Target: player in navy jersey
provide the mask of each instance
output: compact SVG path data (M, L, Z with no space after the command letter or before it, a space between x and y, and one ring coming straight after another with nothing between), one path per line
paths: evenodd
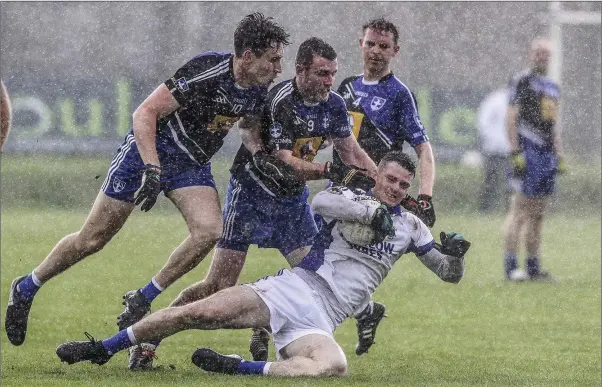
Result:
M62 239L39 266L30 274L15 279L11 286L5 325L9 341L15 345L21 345L25 339L28 315L35 295L41 285L86 257L102 249L121 228L135 207L140 204L143 211L151 210L161 190L174 203L186 221L190 234L172 254L166 264L147 285L124 296L125 311L118 317L118 327L125 328L142 318L150 309L151 302L167 287L198 264L213 247L221 234L222 226L219 199L211 171L210 159L220 148L229 129L242 117L239 127L250 129L260 124L258 117L265 102L268 87L280 72L284 45L288 44L289 34L271 19L256 13L247 16L240 21L234 33L234 53L207 52L197 56L176 71L174 75L158 87L133 113L133 126L114 158L100 192L81 230Z
M394 75L391 69L391 62L398 53L400 48L398 44L399 35L396 26L387 20L380 18L368 22L362 27L363 37L359 40L363 59L363 74L346 78L339 87L338 91L346 101L353 133L360 145L377 164L389 150L401 149L404 143L410 144L418 155L420 181L418 201L420 207L416 209L412 202L408 203L408 209L412 210L431 228L435 222L435 215L432 199L435 169L433 152L425 129L420 121L416 99L410 89ZM370 185L360 177L349 182L346 187L368 190ZM340 155L333 151L333 164L337 166L340 162Z
M560 96L559 87L553 80L546 76L552 50L551 42L543 38L537 38L532 42L530 52L531 68L512 79L509 86L509 105L506 121L511 153L510 161L512 166L510 184L515 191L506 220L504 265L506 278L513 280L554 280L549 273L540 269L540 250L544 211L555 186L555 175L566 168L562 160L562 147L560 135L556 126ZM527 250L526 271L518 269L518 257L521 231L524 236Z
M432 227L436 218L432 201L435 167L433 152L425 129L420 121L416 99L410 89L394 75L391 69L391 62L398 53L400 48L398 44L399 35L396 26L387 20L380 18L368 22L362 27L363 37L359 40L363 59L363 74L346 78L337 90L344 97L349 113L349 118L353 133L360 145L377 164L389 150L401 150L405 142L414 148L418 157L420 178L419 195L416 200L409 195L402 203L404 207L419 216L427 226ZM379 303L372 303L363 311L359 311L357 321L358 343L356 349L358 355L366 353L373 343L377 326L385 314L385 306ZM358 188L366 191L371 188L369 181L359 175L345 185L350 188ZM333 155L333 165L338 165L341 161L339 153L335 151Z
M415 174L415 166L409 156L399 151L394 151L385 155L379 164L374 187L368 195L382 203L377 209L357 200L361 198L345 187L332 187L315 195L311 208L322 215L327 225L322 227L311 250L296 267L251 283L227 288L207 298L178 307L170 307L156 312L130 327L105 340L97 341L88 334L89 341L69 342L59 346L56 352L61 361L71 364L86 361L101 365L109 361L114 354L138 342L165 338L186 329L238 329L269 326L274 336L277 358L275 362L243 360L239 357L222 355L209 348L199 348L192 355L192 363L206 371L245 375L291 376L344 376L347 371L347 360L343 350L336 342L333 335L336 328L355 311L368 303L371 295L386 277L396 262L412 255L445 282L458 283L464 275L464 256L471 244L458 233L441 233L441 243L436 243L427 226L416 216L400 207ZM372 228L376 236L368 245L358 245L350 242L343 237L337 225L342 221L359 222Z
M333 48L321 39L311 37L300 45L296 60L296 77L280 83L270 90L265 107L260 130L240 132L246 145L241 146L231 168L231 178L223 212L223 232L215 250L211 266L204 280L184 290L171 305L178 306L204 298L224 288L235 285L243 267L249 246L254 243L263 248L278 248L292 268L308 253L317 230L308 202L309 189L304 181L330 178L340 182L341 171L350 170L345 164L333 171L330 163L324 164L312 162L324 138L332 139L335 148L341 152L344 162L375 173L376 165L359 146L350 131L345 104L342 98L331 89L337 70L337 55ZM265 169L262 165L269 154L275 155L285 165L294 170L298 178L290 187L275 186L271 177L264 174ZM267 354L266 336L257 330L251 342L254 358L265 359Z

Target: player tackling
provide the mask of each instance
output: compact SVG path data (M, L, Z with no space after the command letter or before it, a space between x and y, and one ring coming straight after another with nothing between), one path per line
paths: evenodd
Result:
M441 233L441 244L435 242L428 228L417 216L403 210L400 205L414 177L416 168L409 156L399 151L392 151L384 156L379 164L374 188L368 194L383 204L376 208L355 200L358 195L344 187L334 187L316 194L312 202L312 209L321 215L326 221L309 253L298 266L252 283L227 288L205 299L179 307L169 307L153 313L132 326L103 341L96 341L88 333L89 341L71 342L60 345L55 351L61 360L70 364L87 360L100 365L107 362L115 353L138 343L164 338L186 329L239 329L269 326L272 332L277 355L277 362L245 361L239 357L222 355L209 348L199 348L192 354L192 363L207 371L229 374L283 376L344 376L347 371L346 357L333 336L334 329L355 311L368 304L371 295L391 269L393 264L406 253L414 253L422 263L444 281L458 284L464 273L464 256L471 244L458 233ZM342 237L337 226L342 221L353 221L371 225L376 236L369 245L359 245L349 242Z

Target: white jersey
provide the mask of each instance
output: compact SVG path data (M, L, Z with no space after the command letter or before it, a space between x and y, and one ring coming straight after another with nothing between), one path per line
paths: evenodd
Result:
M398 206L390 210L395 229L395 236L386 238L382 243L366 246L357 245L349 242L343 238L337 225L340 219L354 220L369 223L375 211L364 204L352 201L356 194L344 187L334 187L316 194L312 202L312 209L323 217L325 222L316 238L312 249L297 267L314 272L326 281L341 308L350 317L363 309L368 303L373 292L388 274L394 264L403 254L414 253L420 257L433 249L435 242L427 226L417 217ZM302 278L307 277L301 273Z

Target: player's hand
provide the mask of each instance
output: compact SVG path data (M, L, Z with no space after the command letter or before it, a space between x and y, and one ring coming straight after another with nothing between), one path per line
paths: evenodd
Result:
M431 196L423 194L420 194L417 198L418 203L420 204L421 210L420 215L416 215L430 228L434 226L436 219L435 212Z
M510 158L510 165L514 176L519 176L523 175L526 170L526 161L525 157L523 153L519 151L515 151L511 153Z
M462 258L469 249L472 244L466 240L462 234L458 234L454 232L441 232L440 235L441 246L440 251L444 254L455 257Z
M386 237L393 237L395 234L395 230L392 218L386 206L384 204L376 209L371 222L371 226L375 233L375 235L370 244L375 244L383 242Z
M147 212L153 207L161 190L160 181L161 167L150 164L146 164L142 179L141 187L135 192L134 197L135 205L142 203L141 210Z
M567 164L562 157L558 157L556 168L556 173L561 174L565 174L568 172L568 168Z
M304 183L297 178L294 168L290 165L279 159L273 156L268 154L264 151L260 150L253 155L253 163L260 174L260 178L269 190L277 194L285 196L293 194L300 186L304 187Z
M367 175L367 170L353 165L348 165L341 163L336 166L330 161L325 164L324 173L324 177L339 185L348 186L348 185L361 187L362 189L367 190L374 187L375 183L374 179Z

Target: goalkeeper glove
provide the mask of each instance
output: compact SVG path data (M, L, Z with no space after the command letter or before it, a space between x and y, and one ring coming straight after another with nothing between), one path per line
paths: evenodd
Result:
M325 163L324 172L324 177L330 180L337 185L350 186L361 186L361 188L367 187L367 190L375 186L375 180L363 173L361 173L368 171L353 165L347 165L343 163L336 165L329 161Z
M458 234L454 232L440 232L440 244L435 244L435 248L445 255L454 256L452 257L462 258L469 249L471 245L470 241L465 240L462 234Z
M526 160L523 153L519 151L515 151L511 153L510 158L510 163L513 175L515 176L519 176L523 175L526 170Z
M161 190L160 180L161 168L158 166L150 164L146 164L145 167L140 188L135 192L134 199L135 205L142 203L141 210L147 212L153 207Z
M253 164L259 173L259 178L269 190L278 195L283 196L293 196L302 193L305 187L305 183L296 177L295 169L292 166L262 150L260 150L253 155Z
M375 210L374 214L371 221L371 226L374 232L374 237L370 244L375 244L383 242L386 237L391 237L395 236L395 230L392 218L386 206L383 204Z
M431 195L420 194L417 198L418 203L420 204L421 210L421 215L418 215L419 217L429 228L434 226L436 219L436 217Z

